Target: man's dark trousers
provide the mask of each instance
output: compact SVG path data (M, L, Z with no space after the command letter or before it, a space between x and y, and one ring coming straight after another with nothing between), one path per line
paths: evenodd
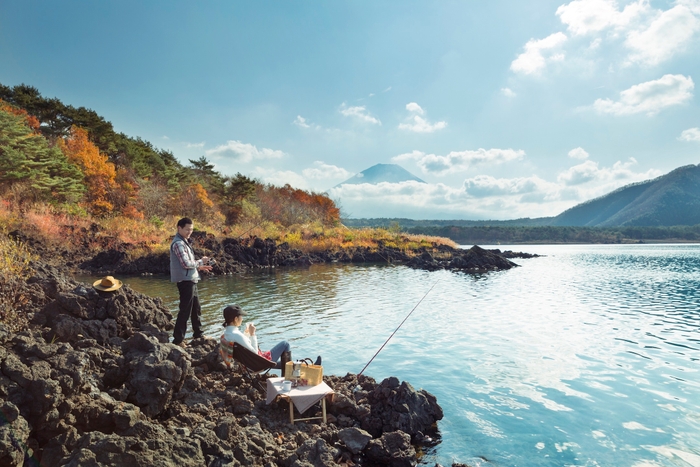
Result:
M187 330L187 321L191 318L193 333L193 338L197 338L203 335L201 328L201 309L198 297L197 283L191 281L182 281L177 283L180 298L179 311L176 321L173 337L173 343L178 344L183 341Z

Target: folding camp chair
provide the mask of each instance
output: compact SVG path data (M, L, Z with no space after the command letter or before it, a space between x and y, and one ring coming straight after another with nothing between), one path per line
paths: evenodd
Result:
M264 375L271 369L276 368L276 363L269 360L251 351L237 343L233 342L227 342L222 339L221 344L222 357L225 353L231 358L239 363L244 377L249 380L250 384L263 394L267 391L261 382L259 376ZM224 356L224 361L229 365L227 360Z

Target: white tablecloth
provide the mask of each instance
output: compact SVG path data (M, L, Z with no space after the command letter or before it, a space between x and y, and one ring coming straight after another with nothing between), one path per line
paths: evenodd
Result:
M300 414L302 414L309 408L328 394L333 394L334 392L324 381L315 386L304 386L293 388L287 392L283 392L282 387L283 377L267 378L267 392L266 403L270 404L279 394L290 398Z

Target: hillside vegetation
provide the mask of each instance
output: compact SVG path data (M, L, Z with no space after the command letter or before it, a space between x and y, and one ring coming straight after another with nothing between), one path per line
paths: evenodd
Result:
M297 189L287 185L281 187L262 183L239 173L233 176L223 175L204 157L181 164L170 152L153 147L149 142L115 132L111 124L92 110L81 107L75 108L58 100L43 97L36 88L24 85L11 88L0 85L0 233L18 230L45 245L60 245L67 249L98 250L119 242L134 245L131 255L145 254L166 249L178 218L185 216L194 219L196 228L220 236L256 236L288 243L291 247L309 251L330 250L352 246L375 247L380 244L412 249L439 243L451 244L450 240L407 235L391 229L349 229L341 224L339 207L326 194ZM66 241L68 237L80 232L82 240Z
M688 226L700 224L700 165L687 165L676 169L655 179L625 186L606 195L570 208L552 219L551 225L562 226L611 227L644 226Z

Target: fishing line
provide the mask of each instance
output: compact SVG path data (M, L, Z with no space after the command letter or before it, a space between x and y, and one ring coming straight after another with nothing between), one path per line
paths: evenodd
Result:
M420 300L413 308L399 325L384 343L369 361L361 371L357 374L358 378L371 363L378 354L382 351L385 346L394 335L411 315L420 304L427 296L432 290L439 281L439 278L425 294Z

